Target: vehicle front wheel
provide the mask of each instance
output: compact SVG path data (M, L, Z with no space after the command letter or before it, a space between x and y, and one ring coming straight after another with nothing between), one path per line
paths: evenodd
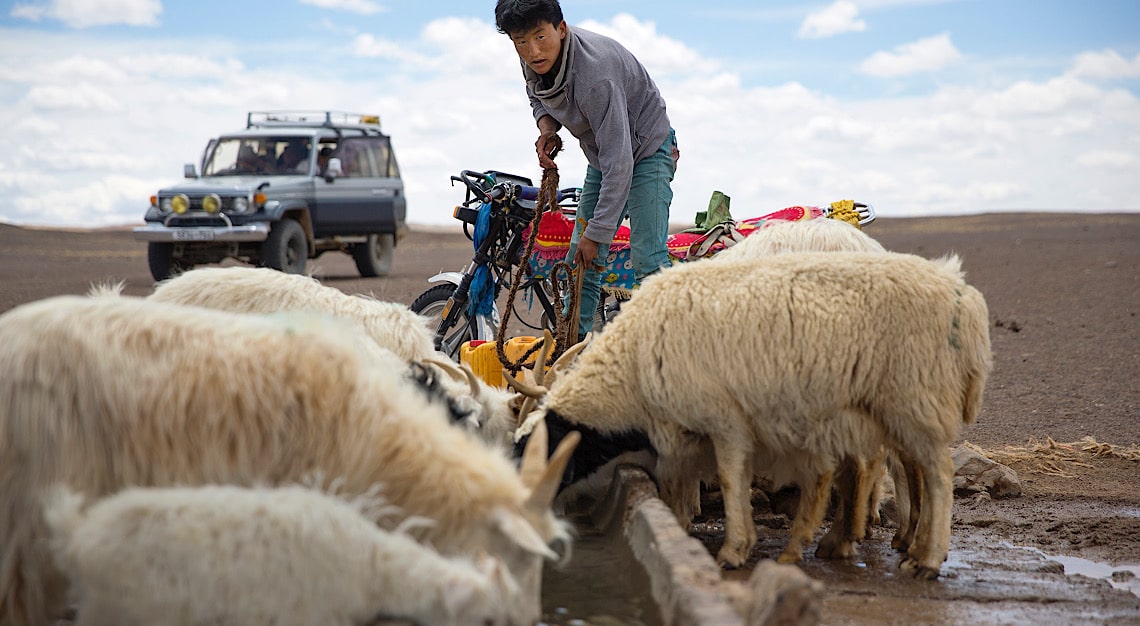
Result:
M174 259L173 254L174 243L166 242L148 242L148 264L152 277L157 281L165 280L180 272L192 267Z
M446 306L457 286L450 283L446 283L433 286L416 298L410 306L411 310L428 318L428 327L432 329L438 333L443 322ZM443 329L442 335L436 337L436 348L455 360L459 360L459 350L463 343L473 339L472 330L468 316L460 312L457 322L453 326Z
M304 231L301 225L293 219L282 219L271 227L269 235L262 246L261 262L265 266L291 274L303 274L305 270L308 256L308 245Z
M351 253L361 277L378 277L387 276L391 270L395 244L395 237L391 234L373 234L368 236L366 243L351 245Z

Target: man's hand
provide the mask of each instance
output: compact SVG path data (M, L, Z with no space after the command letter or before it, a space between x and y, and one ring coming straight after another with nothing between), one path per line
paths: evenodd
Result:
M535 120L540 134L535 144L540 166L545 170L556 168L553 159L562 147L562 141L557 132L562 126L551 116L547 114Z
M598 243L586 237L582 237L578 243L574 259L575 263L578 267L589 269L594 263L596 259L598 251Z
M535 143L537 153L540 166L544 169L550 169L556 167L552 158L562 149L562 141L556 130L544 130L540 134Z

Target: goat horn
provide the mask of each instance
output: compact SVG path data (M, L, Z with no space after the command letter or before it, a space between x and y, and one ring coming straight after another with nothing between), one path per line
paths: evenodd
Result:
M544 474L547 468L548 433L545 423L545 419L539 419L530 435L524 450L519 469L520 478L524 485L532 490L532 496L544 478Z
M522 424L528 414L534 409L537 404L537 400L531 396L524 396L518 412L515 428L516 429Z
M535 363L534 372L536 384L541 386L545 384L546 361L554 345L554 339L552 334L549 329L544 329L544 334L541 347L538 352Z
M473 371L468 367L456 364L451 360L434 357L426 357L423 362L437 366L454 379L460 382L467 382L471 389L472 396L477 399L480 397L480 388L476 377Z
M568 348L551 367L551 373L559 371L565 367L568 367L577 354L586 348L593 334L589 332L582 341Z
M531 493L527 499L527 505L531 511L542 512L549 510L554 498L557 494L565 469L574 451L581 439L581 434L577 431L571 431L560 442L537 482L533 485ZM546 440L547 433L544 419L541 424L542 432L542 439ZM536 425L535 432L532 436L532 440L538 433L540 425Z
M459 369L463 372L470 387L471 387L472 395L477 400L481 398L481 393L482 387L479 383L479 380L471 367L465 363L460 362Z
M507 371L503 370L502 374L509 386L526 396L537 399L544 397L547 392L547 388L543 386L532 386L516 378Z

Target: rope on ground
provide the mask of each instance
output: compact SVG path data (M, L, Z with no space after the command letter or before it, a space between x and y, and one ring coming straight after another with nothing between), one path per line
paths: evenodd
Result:
M1100 442L1091 436L1087 436L1076 442L1061 443L1047 436L1044 442L1031 437L1025 446L1005 446L1000 449L991 450L983 449L969 442L963 444L996 462L1012 466L1016 465L1027 470L1056 477L1069 478L1077 475L1073 472L1078 468L1093 468L1089 461L1093 459L1116 458L1131 461L1140 461L1140 446L1134 444L1123 446Z

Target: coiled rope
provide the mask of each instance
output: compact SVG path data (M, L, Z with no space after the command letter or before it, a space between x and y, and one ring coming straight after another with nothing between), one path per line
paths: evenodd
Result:
M536 204L536 209L530 225L530 231L521 260L513 278L504 310L496 336L496 353L504 369L515 375L526 361L541 348L541 342L536 342L514 362L505 352L506 331L518 290L523 283L523 278L532 253L543 214L547 211L558 210L558 195L559 175L556 167L544 169ZM554 307L555 321L554 335L556 343L553 349L548 350L547 363L535 366L539 367L552 364L572 343L576 342L583 272L563 261L554 265L548 279ZM574 288L570 290L568 311L563 315L562 294L557 277L564 274L568 282L572 282Z

